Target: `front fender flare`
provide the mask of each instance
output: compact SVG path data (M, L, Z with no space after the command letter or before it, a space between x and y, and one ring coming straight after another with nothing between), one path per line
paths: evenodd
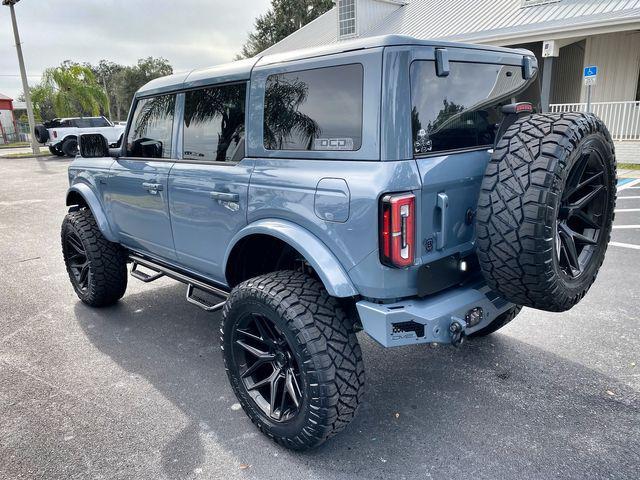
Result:
M91 188L90 186L84 183L78 183L73 185L68 189L66 197L66 205L71 206L76 204L73 200L73 193L80 195L84 200L89 208L100 230L106 239L112 242L116 242L118 241L116 236L111 229L101 204L97 196Z
M317 274L330 295L336 297L351 297L359 294L341 264L325 244L314 235L305 229L291 222L278 219L262 219L250 224L245 227L234 236L226 250L224 260L224 267L226 271L228 259L237 242L250 235L258 234L269 235L281 240L297 250L313 268Z

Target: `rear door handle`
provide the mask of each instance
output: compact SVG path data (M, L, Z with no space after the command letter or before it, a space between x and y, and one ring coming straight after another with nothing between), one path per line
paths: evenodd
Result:
M225 192L212 191L211 193L210 191L210 197L215 200L230 202L238 203L239 201L239 194L235 193Z
M447 212L449 204L448 199L448 195L445 193L438 193L437 198L437 207L440 211L440 231L436 233L436 249L440 250L444 248L446 244L447 238L446 234L447 232Z
M163 190L163 185L159 183L145 182L142 183L143 188L153 195L156 195L158 192Z

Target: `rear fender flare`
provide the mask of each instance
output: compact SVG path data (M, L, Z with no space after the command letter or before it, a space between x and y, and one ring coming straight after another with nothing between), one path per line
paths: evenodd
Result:
M300 253L316 272L330 295L336 297L350 297L359 295L345 270L338 260L324 243L309 231L291 222L278 219L263 219L248 225L235 235L227 248L223 263L225 271L231 253L238 241L247 236L257 234L270 235L283 241Z
M66 199L66 205L71 207L78 204L74 197L78 195L83 199L89 208L100 230L106 239L112 242L118 242L118 239L111 229L99 199L90 186L84 183L79 183L70 187L67 192Z

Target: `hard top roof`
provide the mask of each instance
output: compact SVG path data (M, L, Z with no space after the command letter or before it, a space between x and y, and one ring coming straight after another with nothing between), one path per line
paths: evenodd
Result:
M253 67L341 53L348 51L369 49L392 46L422 46L460 48L500 52L527 54L532 55L527 50L515 49L483 45L417 39L412 37L399 35L383 35L340 42L328 45L282 53L255 57L202 69L198 69L187 72L182 72L152 80L137 91L136 96L146 96L174 90L191 88L218 83L249 80Z

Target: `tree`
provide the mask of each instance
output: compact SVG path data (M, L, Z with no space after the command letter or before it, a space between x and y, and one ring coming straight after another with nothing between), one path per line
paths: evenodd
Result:
M150 81L156 78L172 74L173 69L170 63L165 58L158 58L148 57L143 59L139 59L136 65L126 67L117 74L117 96L119 105L125 112L124 116L118 114L118 118L125 118L135 93L138 89Z
M306 83L298 79L288 80L280 75L276 75L270 79L265 92L264 125L264 138L265 146L269 149L282 150L285 143L291 140L292 134L297 134L306 140L306 149L311 150L313 139L318 137L322 133L319 125L310 117L299 111L299 107L305 103L308 95L308 87Z
M64 61L60 66L45 70L42 83L35 88L40 88L43 94L50 98L57 117L88 116L96 116L107 112L109 108L109 101L105 91L97 82L91 68L68 61Z
M53 101L54 91L48 86L41 84L36 84L38 85L28 87L31 93L31 98L33 106L35 121L40 122L50 120L56 117ZM18 97L19 101L24 102L25 100L24 93L21 93ZM23 120L21 116L20 121L24 123Z
M121 118L121 99L118 94L119 80L121 73L126 67L104 59L99 61L98 65L94 66L88 63L84 65L92 70L98 84L102 86L108 96L109 106L108 117L112 119L116 120Z
M238 58L249 58L258 54L302 27L333 7L333 0L272 0L270 9L265 14L258 17L255 22L255 31L251 33Z

